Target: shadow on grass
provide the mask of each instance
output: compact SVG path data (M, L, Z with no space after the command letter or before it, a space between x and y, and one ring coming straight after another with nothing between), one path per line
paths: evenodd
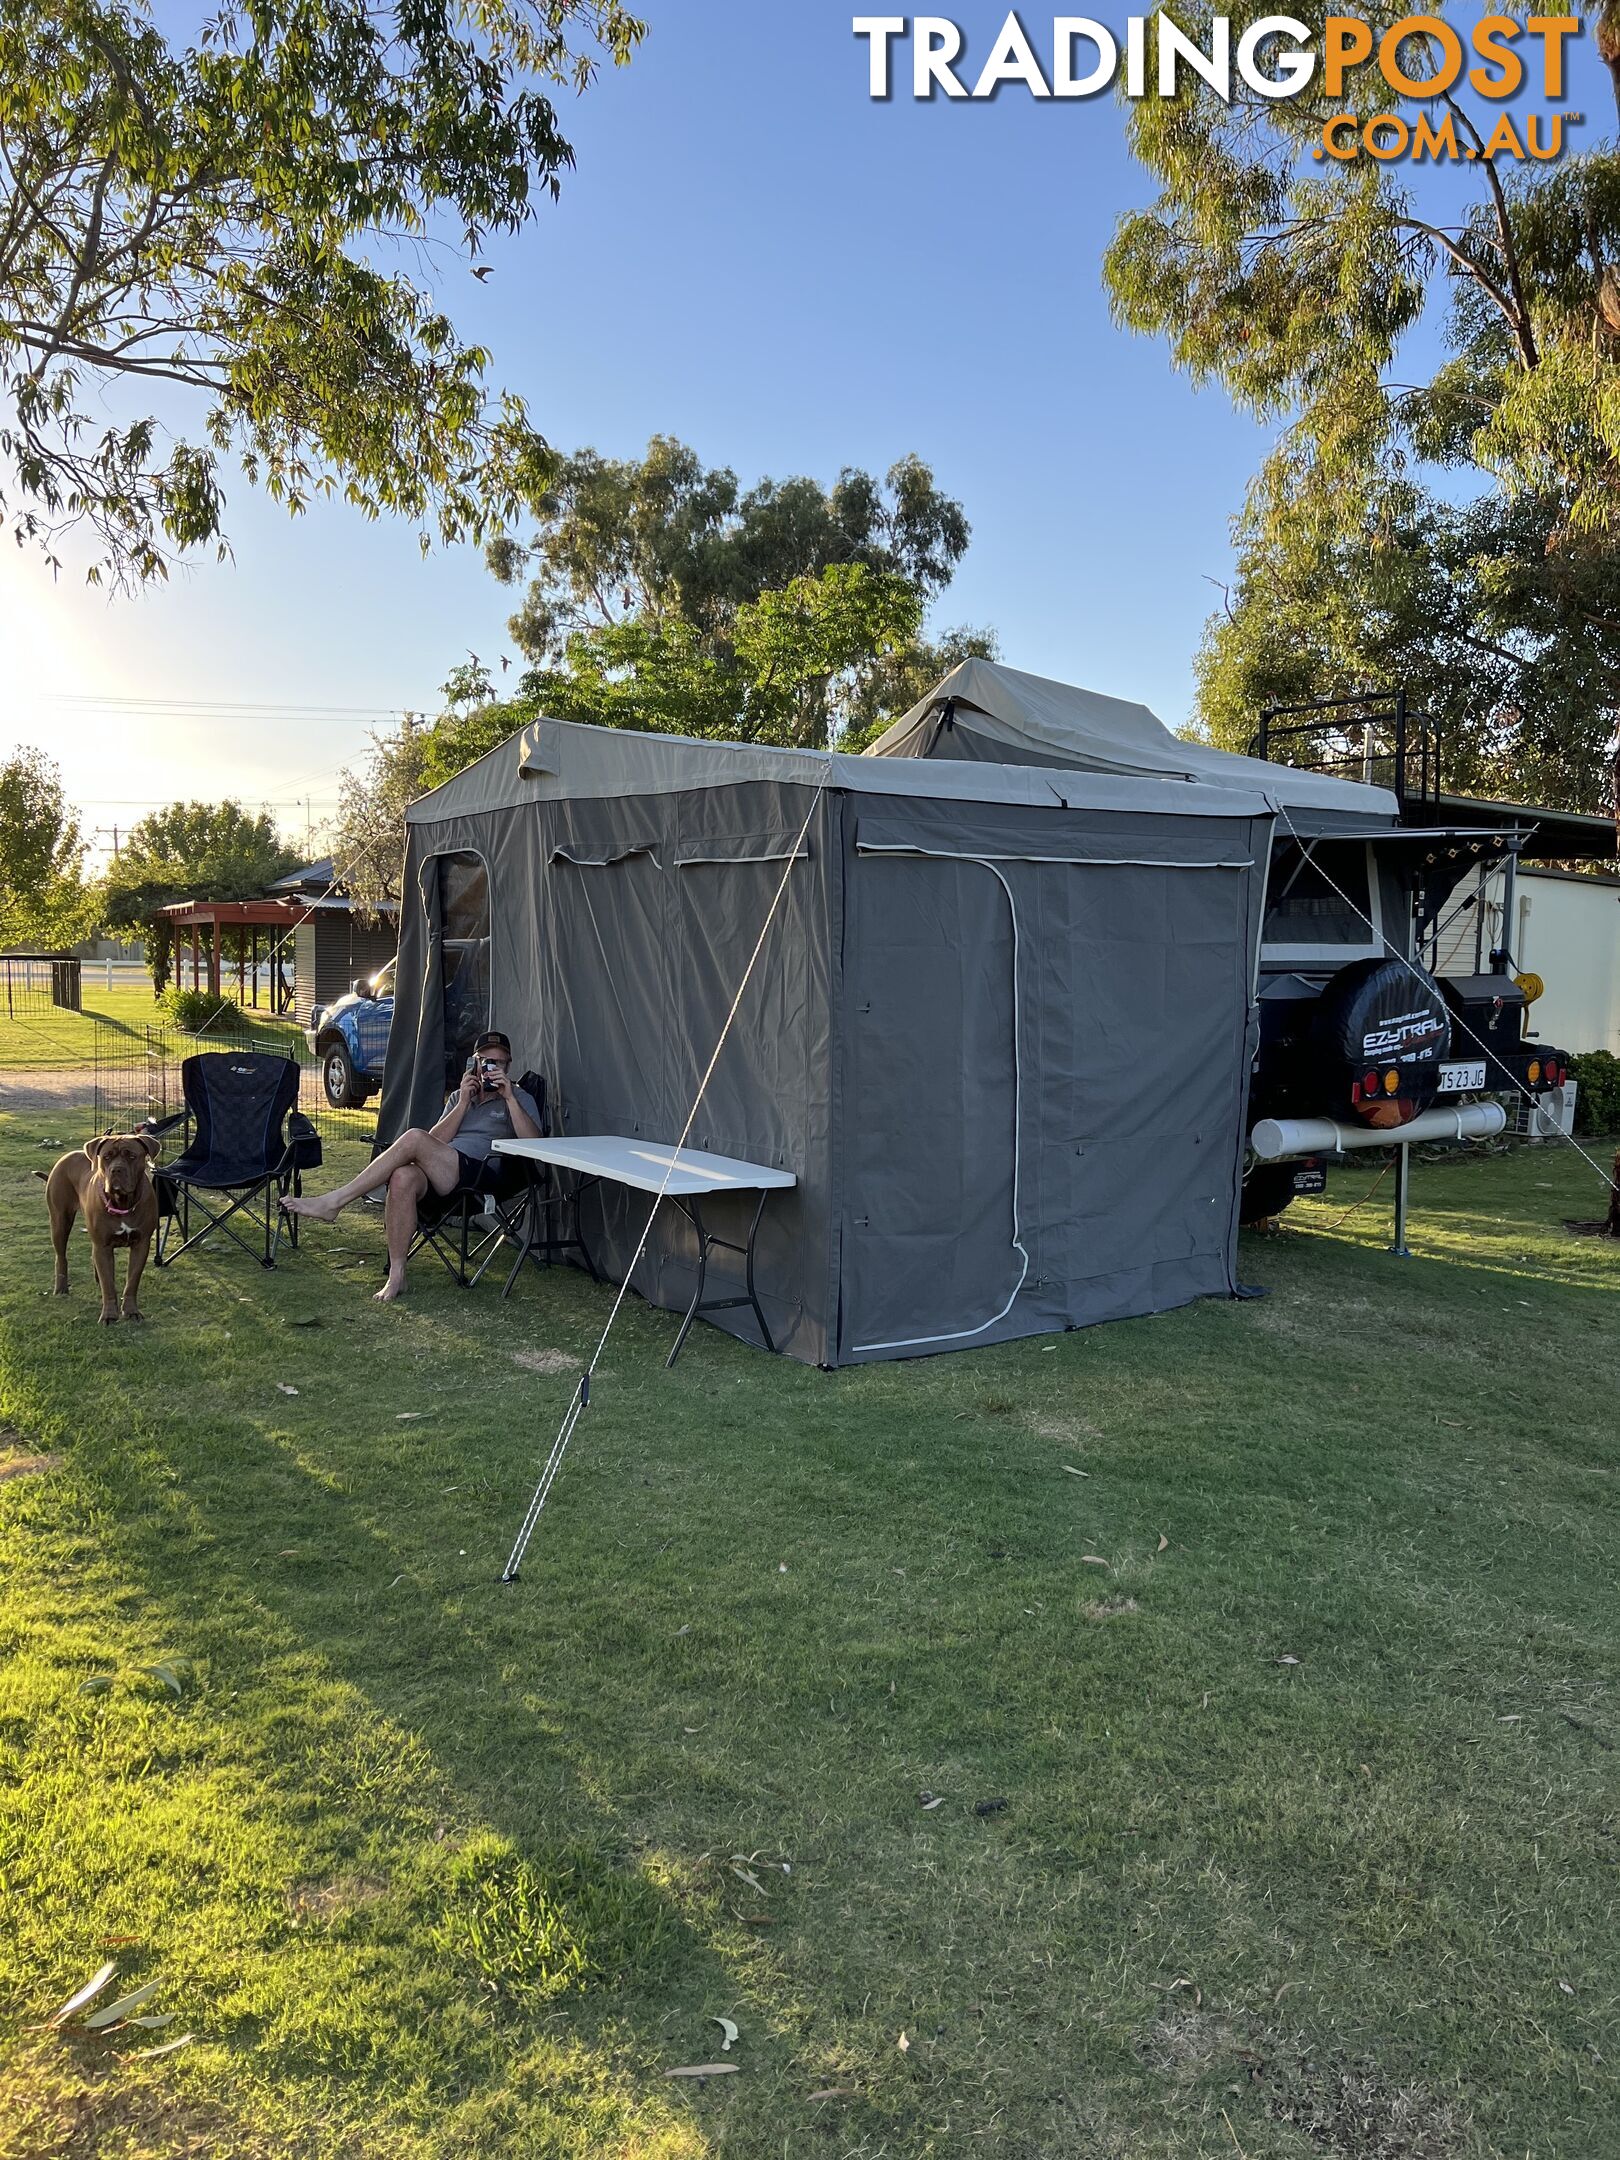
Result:
M723 2013L747 2033L749 2104L770 2109L789 2070L759 1975L771 1960L753 1916L787 1922L787 1876L762 1892L731 1873L737 1791L714 1791L715 1853L701 1856L629 1832L615 1798L628 1766L597 1753L602 1672L651 1654L628 1597L594 1582L566 1626L554 1624L568 1561L543 1540L521 1585L496 1580L505 1549L490 1527L515 1515L520 1486L480 1494L477 1567L449 1567L433 1542L454 1534L459 1501L409 1507L393 1522L354 1494L357 1482L386 1494L393 1469L421 1471L419 1436L402 1424L395 1449L297 1436L282 1415L198 1416L185 1365L217 1355L217 1315L172 1367L173 1419L156 1419L140 1385L117 1389L118 1415L75 1418L73 1472L99 1572L208 1675L198 1708L238 1732L281 1818L297 1827L311 1877L255 1946L273 1970L244 1986L223 1985L216 2017L246 2079L317 2087L339 2076L352 2123L401 2108L432 2149L463 2153L520 2133L536 2151L575 2150L563 2126L574 2110L581 2151L690 2156L707 2149L693 2113L736 2117L736 2075L689 2099L663 2080L667 2067L716 2059ZM310 1916L350 1957L427 1947L429 1971L397 1995L336 2006L298 1981L310 1963ZM313 1286L225 1262L162 1285L222 1304L306 1301ZM432 1346L467 1313L459 1292L431 1286L412 1315ZM139 1339L122 1330L95 1349L137 1351L147 1384L159 1321ZM563 1286L587 1329L600 1302L581 1281ZM451 2041L423 2050L407 2029L438 2021ZM508 1435L506 1469L533 1460L530 1443ZM278 1331L292 1370L307 1336ZM50 1350L37 1340L25 1365L50 1366ZM279 1959L296 1966L290 1988L273 1976ZM591 1526L591 1565L607 1559Z
M1203 2098L1153 2088L1130 2053L1162 1991L1188 1969L1277 1981L1331 1944L1339 2011L1404 1999L1402 1959L1459 1956L1446 1884L1542 1830L1529 1801L1483 1849L1464 1826L1503 1803L1495 1757L1475 1756L1487 1670L1498 1659L1538 1695L1599 1674L1601 1570L1561 1519L1555 1453L1512 1527L1458 1556L1438 1507L1495 1499L1524 1442L1481 1351L1480 1298L1501 1302L1498 1267L1424 1259L1373 1276L1355 1245L1298 1240L1273 1300L913 1367L817 1376L701 1332L672 1377L658 1364L675 1322L628 1305L592 1412L517 1589L496 1578L573 1379L515 1373L516 1347L576 1357L601 1324L606 1298L563 1272L506 1308L417 1274L407 1312L383 1315L331 1271L350 1249L371 1269L378 1234L363 1223L271 1278L229 1261L170 1277L148 1339L9 1330L13 1373L58 1430L74 1406L72 1472L82 1494L78 1553L209 1669L197 1708L220 1722L301 1869L253 1941L255 1970L219 1991L242 2079L342 2080L350 2122L393 2112L441 2152L564 2150L562 2118L599 2108L594 2150L702 2151L776 2151L820 2085L859 2084L841 2149L924 2150L936 2115L1000 2134L999 2154L1092 2149L1061 2126L1065 2090L1119 2092L1129 2069L1154 2115L1201 2137ZM1516 1342L1512 1388L1530 1401L1593 1326L1613 1330L1611 1288L1558 1283L1560 1333ZM947 2017L1019 2081L1024 2131L1001 2130L927 2054ZM1462 1987L1547 2015L1512 1966L1515 1880L1502 1873L1487 1921L1504 1951L1462 1940ZM1100 1545L1129 1621L1032 1616ZM1357 1398L1398 1317L1431 1382L1420 1435L1398 1386ZM719 2014L744 2026L743 2073L671 2102L661 2071L716 2054ZM928 2019L878 2059L861 1987L891 2007L913 1975ZM1542 1757L1588 1809L1597 1743L1565 1723ZM1600 1447L1599 1385L1568 1387L1570 1445ZM1435 1585L1450 1616L1425 1638L1400 1600ZM1522 1926L1544 1929L1572 1873L1567 1847L1557 1893L1535 1880ZM1265 1405L1306 1372L1315 1430ZM1053 1954L1091 1974L1055 2021ZM355 1982L355 2002L330 2004L316 1982L323 1953ZM917 1814L923 1784L951 1792L961 1818ZM1173 1502L1175 1545L1157 1576L1158 1511ZM802 1937L804 1912L839 1931L830 1955ZM1353 1546L1378 1494L1402 1513ZM1484 1405L1499 1411L1477 1440L1445 1437ZM1121 1453L1076 1415L1126 1426ZM1210 2056L1218 2078L1242 2036L1236 2024ZM1011 1788L1010 1818L968 1811ZM1297 1651L1320 1704L1282 1666ZM1443 2005L1422 2044L1445 2053Z

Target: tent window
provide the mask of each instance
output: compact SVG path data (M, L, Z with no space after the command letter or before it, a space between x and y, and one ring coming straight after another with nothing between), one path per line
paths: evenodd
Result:
M677 851L675 859L678 868L718 867L809 860L809 847L790 833L710 837L683 844Z
M1289 949L1309 948L1364 949L1374 937L1367 920L1373 915L1367 846L1363 841L1301 843L1292 839L1278 842L1272 862L1263 944Z
M444 1040L447 1063L456 1068L464 1064L478 1035L490 1026L490 902L488 870L483 858L470 852L446 854L438 858L441 971L444 990Z

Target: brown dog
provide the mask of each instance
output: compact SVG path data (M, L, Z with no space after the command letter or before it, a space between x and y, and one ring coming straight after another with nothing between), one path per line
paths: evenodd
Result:
M149 1135L111 1135L91 1140L83 1149L61 1157L48 1176L46 1191L55 1257L55 1295L68 1295L67 1243L76 1217L83 1212L91 1246L92 1264L101 1294L101 1323L112 1324L121 1317L115 1278L115 1248L128 1248L128 1268L121 1310L124 1320L141 1321L137 1300L138 1285L158 1223L158 1205L151 1169L161 1144Z

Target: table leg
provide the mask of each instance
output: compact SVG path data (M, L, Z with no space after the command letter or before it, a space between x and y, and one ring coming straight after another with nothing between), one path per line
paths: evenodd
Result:
M666 1369L671 1369L676 1361L701 1305L706 1279L709 1238L704 1228L698 1202L695 1196L689 1200L679 1196L678 1203L687 1215L697 1233L699 1244L699 1256L697 1280L692 1299L680 1325L673 1347L666 1361Z
M578 1248L593 1284L602 1281L589 1248L583 1236L580 1203L584 1193L601 1181L596 1179L585 1179L576 1177L570 1194L565 1205L572 1204L574 1236L569 1243Z
M542 1209L539 1168L531 1161L526 1161L527 1187L523 1210L523 1233L517 1256L512 1266L502 1292L503 1301L508 1298L535 1244L535 1226L542 1213Z
M764 1344L768 1351L774 1354L775 1344L756 1293L755 1280L755 1243L768 1195L766 1191L761 1190L748 1234L745 1253L745 1273L748 1299L759 1325Z

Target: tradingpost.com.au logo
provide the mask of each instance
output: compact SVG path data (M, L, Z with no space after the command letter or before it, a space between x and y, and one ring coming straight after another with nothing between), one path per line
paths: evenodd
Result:
M1422 113L1412 122L1382 107L1363 122L1352 105L1368 68L1398 98L1419 103L1441 100L1463 85L1485 100L1504 102L1528 87L1550 102L1565 96L1565 40L1582 32L1575 16L1483 16L1465 34L1435 15L1411 14L1380 30L1354 14L1327 16L1319 43L1308 25L1282 14L1248 23L1234 40L1230 18L1213 16L1206 45L1191 37L1166 15L1129 17L1123 46L1109 27L1086 16L1057 16L1039 53L1016 12L1010 12L976 70L967 64L964 32L948 17L875 15L853 17L853 33L869 45L869 96L984 100L1010 85L1038 99L1083 99L1112 88L1123 75L1126 96L1176 95L1187 75L1200 79L1227 103L1245 91L1268 101L1297 98L1320 79L1320 95L1343 108L1325 119L1315 157L1473 161L1477 157L1555 160L1581 115L1500 113L1489 134L1457 125L1456 112Z

